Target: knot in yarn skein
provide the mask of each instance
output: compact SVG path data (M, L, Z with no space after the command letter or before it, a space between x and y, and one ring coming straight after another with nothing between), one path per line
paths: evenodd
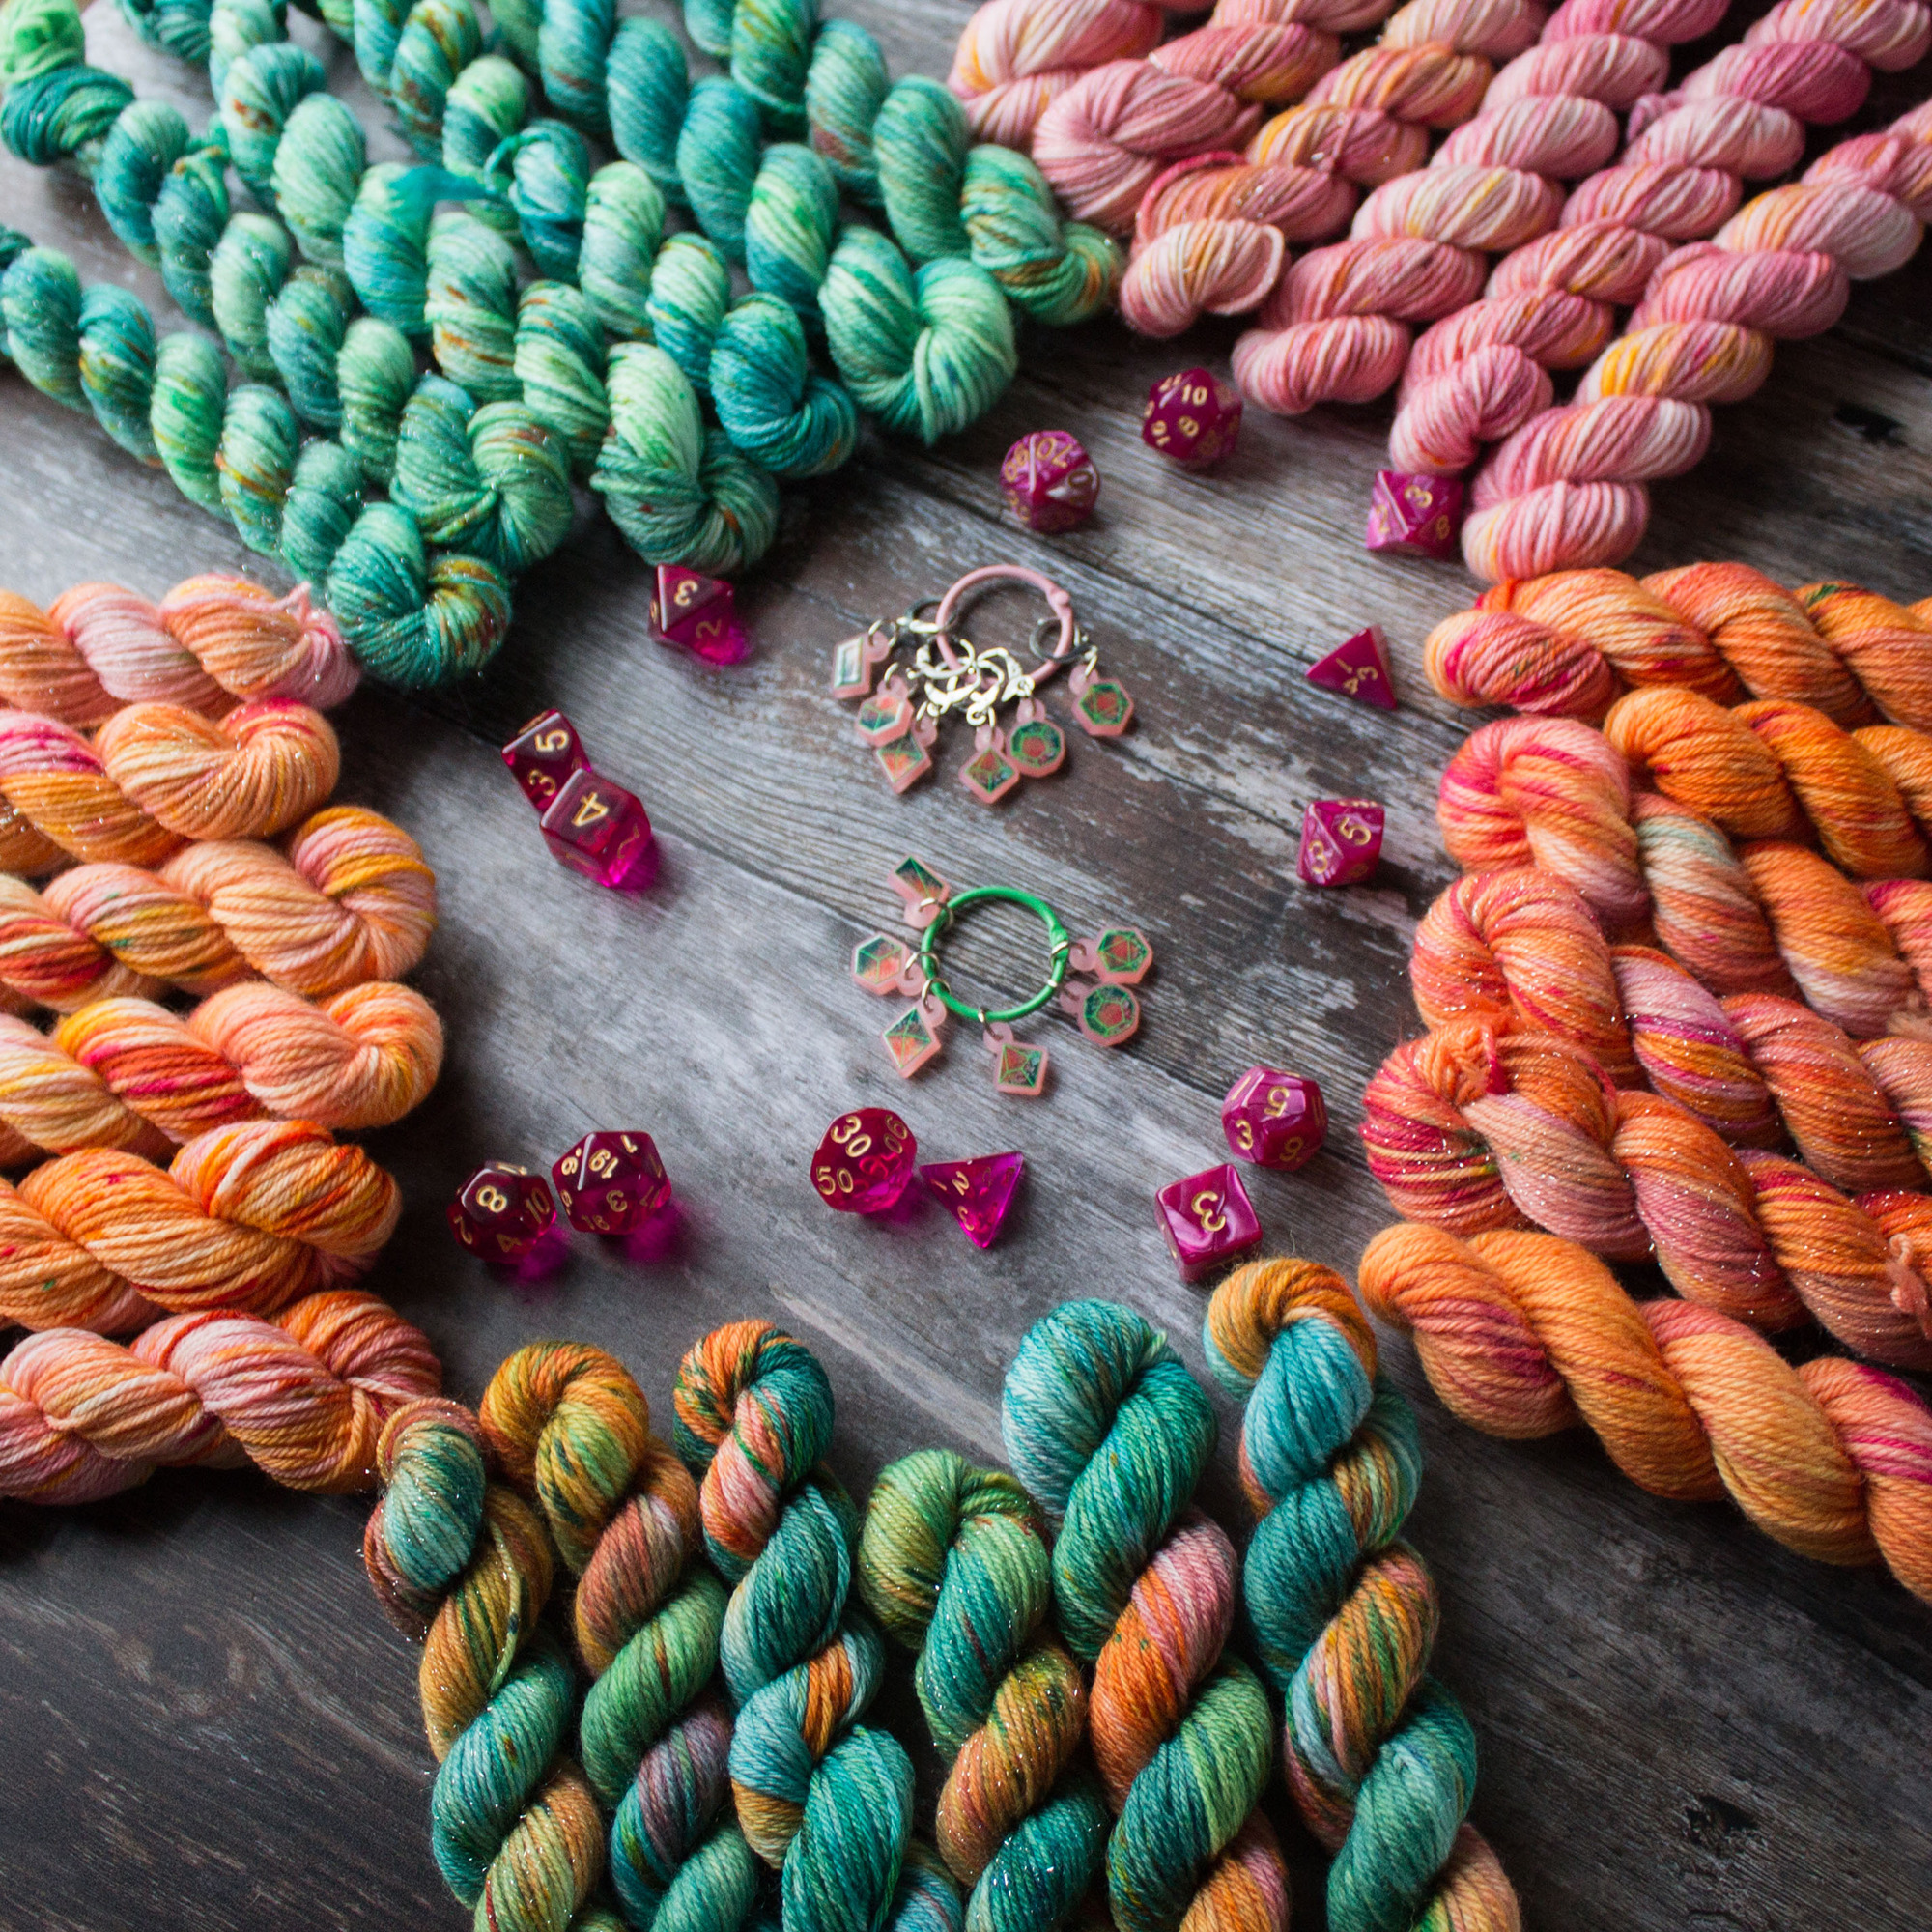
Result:
M935 1448L908 1456L882 1471L869 1503L860 1548L861 1589L889 1634L919 1654L914 1680L932 1733L950 1767L938 1804L937 1836L947 1865L971 1889L965 1914L969 1932L1049 1932L1070 1915L1100 1871L1109 1814L1091 1779L1067 1774L1086 1733L1087 1696L1080 1669L1050 1629L1051 1559L1043 1517L1019 1481L1004 1472L977 1467L953 1452Z
M1271 1719L1264 1688L1242 1662L1222 1654L1234 1619L1236 1563L1228 1539L1188 1505L1213 1447L1216 1424L1207 1396L1160 1334L1133 1310L1096 1299L1065 1303L1029 1329L1006 1377L1002 1430L1013 1469L1062 1520L1053 1562L1060 1627L1071 1649L1094 1669L1091 1721L1095 1755L1118 1817L1108 1846L1109 1902L1122 1932L1168 1932L1201 1911L1228 1926L1283 1932L1288 1915L1287 1876L1271 1830L1256 1809L1269 1772Z
M1454 1925L1471 1932L1516 1932L1519 1904L1494 1854L1465 1819L1476 1774L1476 1739L1455 1698L1426 1673L1439 1617L1434 1579L1420 1556L1397 1537L1419 1486L1421 1457L1413 1412L1378 1371L1375 1336L1341 1278L1322 1266L1290 1259L1241 1267L1214 1293L1203 1338L1211 1371L1232 1395L1245 1399L1239 1469L1259 1524L1246 1554L1242 1586L1263 1666L1285 1699L1284 1763L1302 1819L1335 1858L1327 1885L1328 1922L1339 1932L1404 1932L1412 1927Z

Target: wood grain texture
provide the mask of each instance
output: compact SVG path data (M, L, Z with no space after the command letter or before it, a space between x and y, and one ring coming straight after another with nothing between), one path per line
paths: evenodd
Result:
M786 1322L823 1352L840 1401L835 1463L860 1494L883 1462L932 1441L997 1460L999 1381L1026 1324L1068 1293L1110 1293L1146 1310L1198 1369L1201 1295L1178 1284L1151 1223L1152 1189L1222 1155L1215 1107L1232 1075L1262 1057L1317 1074L1335 1122L1326 1153L1299 1176L1252 1178L1271 1246L1349 1267L1387 1214L1354 1142L1364 1081L1414 1019L1404 977L1408 932L1448 873L1433 825L1433 779L1469 723L1426 695L1419 642L1471 589L1454 569L1366 558L1358 538L1386 410L1249 418L1237 457L1203 478L1165 468L1137 440L1146 384L1185 360L1225 360L1232 326L1150 347L1110 324L1027 338L1025 374L984 423L936 452L871 442L846 473L787 499L781 543L741 596L758 645L744 668L716 675L647 639L645 573L587 501L572 542L521 584L512 641L485 677L418 704L365 691L341 715L345 796L398 816L439 867L444 922L419 980L449 1025L450 1064L429 1105L370 1144L405 1185L408 1210L372 1284L430 1332L465 1398L524 1340L567 1333L618 1350L664 1410L677 1355L708 1326L744 1313ZM1932 1832L1923 1799L1932 1702L1932 1614L1875 1574L1838 1574L1780 1552L1725 1507L1681 1508L1641 1496L1581 1437L1522 1447L1453 1426L1396 1340L1389 1366L1419 1405L1431 1465L1410 1529L1443 1584L1440 1673L1469 1704L1485 1754L1476 1809L1540 1927L1905 1930L1932 1908ZM360 1501L296 1499L245 1475L162 1476L113 1503L64 1514L0 1509L0 1928L69 1932L457 1925L425 1848L429 1759L414 1715L413 1656L378 1617L359 1570ZM1786 349L1758 398L1719 414L1714 453L1694 475L1662 488L1642 566L1740 556L1791 582L1840 574L1902 598L1932 592L1932 269L1863 289L1830 338ZM1066 775L987 813L943 780L895 803L822 686L831 643L980 563L1019 558L1056 571L1141 709L1119 746L1075 742ZM910 1088L892 1079L875 1039L885 1013L844 973L853 941L895 916L883 870L910 849L957 881L1031 885L1083 928L1129 921L1157 946L1142 1037L1109 1056L1054 1024L1055 1091L1030 1109L995 1096L967 1037ZM262 568L229 532L11 374L0 379L0 583L43 600L85 577L158 591L202 567ZM594 1125L643 1125L657 1137L683 1203L677 1241L649 1265L582 1238L554 1281L523 1289L469 1264L447 1238L442 1203L481 1158L545 1163ZM1008 1236L981 1256L936 1208L882 1226L828 1215L806 1182L808 1153L836 1112L862 1102L898 1106L930 1159L1022 1147L1031 1178ZM554 702L576 717L599 764L643 795L666 856L648 895L606 895L554 866L494 750L531 710ZM1079 434L1106 478L1094 522L1048 545L1001 521L993 472L1014 435L1049 423ZM1292 856L1304 801L1341 790L1388 803L1386 861L1373 889L1317 895L1294 884ZM156 282L122 257L79 184L0 162L5 216L169 311ZM1406 702L1393 718L1310 689L1300 671L1365 622L1385 627ZM884 37L896 71L942 71L966 0L838 0ZM202 115L206 82L143 52L100 6L88 18L99 58ZM990 922L959 953L994 986L1033 982L1026 929ZM1320 1857L1293 1833L1299 1925L1321 1925ZM1230 1406L1209 1503L1238 1525ZM901 1667L885 1715L910 1746L922 1738ZM1894 114L1923 79L1886 82L1866 118ZM331 71L373 120L340 48Z

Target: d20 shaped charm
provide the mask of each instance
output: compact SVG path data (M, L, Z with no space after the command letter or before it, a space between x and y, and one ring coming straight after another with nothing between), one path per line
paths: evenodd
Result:
M989 746L980 752L959 770L959 781L976 800L986 805L997 803L1019 785L1021 778L1020 770L1000 749Z
M1016 724L1009 734L1006 754L1023 776L1030 779L1044 778L1060 770L1066 756L1066 741L1061 727L1048 719L1036 719Z
M914 955L911 949L896 939L885 934L875 934L863 941L855 948L852 963L853 978L867 991L883 998L903 989L903 976Z
M1079 440L1065 431L1037 431L1019 439L1007 451L1001 469L1002 494L1008 506L1022 524L1040 534L1057 534L1075 527L1091 515L1099 495L1100 477Z
M1305 884L1321 888L1355 884L1373 875L1377 867L1384 828L1383 807L1371 799L1315 800L1306 809L1297 864L1298 875Z
M670 1198L671 1186L650 1136L639 1131L598 1130L584 1136L554 1164L552 1172L561 1208L572 1226L583 1232L609 1236L630 1234L659 1213Z
M899 1201L915 1170L917 1143L910 1129L896 1114L883 1108L862 1108L842 1116L828 1129L811 1160L812 1184L826 1203L837 1210L868 1214L887 1211Z
M855 727L860 737L875 747L890 744L904 736L913 728L913 708L902 690L888 689L867 698L861 705L855 719Z
M1283 1171L1294 1171L1305 1165L1322 1147L1327 1124L1325 1106L1319 1085L1312 1079L1259 1065L1246 1070L1230 1089L1221 1110L1221 1119L1230 1149L1239 1158Z
M574 724L561 711L548 710L529 720L500 753L527 797L540 812L549 807L565 781L589 763Z
M1355 634L1308 669L1307 681L1391 712L1397 708L1383 637L1379 627L1371 626Z
M1132 697L1118 680L1102 678L1090 681L1078 693L1075 703L1076 720L1091 737L1117 737L1125 732L1131 723L1134 709Z
M1151 968L1154 955L1151 944L1139 931L1128 928L1113 928L1103 932L1093 943L1095 975L1103 983L1117 986L1137 985Z
M1090 1039L1105 1047L1118 1047L1131 1038L1141 1023L1141 1006L1135 994L1127 986L1102 983L1078 993L1073 1014L1080 1031Z
M955 1216L974 1246L985 1250L997 1237L1024 1173L1024 1158L1018 1151L1013 1151L964 1160L924 1165L919 1171L929 1189Z
M1165 378L1151 385L1144 413L1142 436L1145 443L1186 469L1202 468L1221 460L1236 447L1242 412L1240 394L1207 369L1197 366Z
M1177 1261L1182 1280L1192 1284L1259 1246L1264 1233L1237 1173L1232 1165L1224 1164L1169 1184L1157 1192L1156 1203L1162 1232Z
M1388 470L1376 473L1365 539L1371 552L1389 551L1441 559L1455 556L1464 511L1465 488L1462 479Z
M1037 1097L1043 1092L1048 1072L1049 1058L1048 1049L1011 1040L1000 1042L995 1057L994 1073L996 1089L1002 1094L1021 1097Z
M506 1264L520 1261L555 1222L556 1208L549 1186L541 1178L521 1167L492 1161L474 1172L446 1208L447 1221L458 1242L488 1261Z
M632 880L655 847L647 815L636 796L586 767L569 777L542 816L539 827L555 857L606 888L617 888Z
M933 768L928 750L914 731L889 742L874 745L874 754L895 793L902 794Z
M897 1073L903 1078L909 1078L941 1052L944 1042L921 1004L909 1008L883 1032L882 1038Z
M736 616L734 588L726 582L706 577L679 566L660 565L648 612L651 629L661 641L683 646L708 662L723 665L741 661L748 654L748 636Z

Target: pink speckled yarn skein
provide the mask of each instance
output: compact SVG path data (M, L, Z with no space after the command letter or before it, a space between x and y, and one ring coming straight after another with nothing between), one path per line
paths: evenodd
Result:
M1170 13L1152 0L985 0L961 32L947 85L964 104L976 137L1030 153L1034 128L1047 106L1090 71L1111 61L1139 59L1160 43Z

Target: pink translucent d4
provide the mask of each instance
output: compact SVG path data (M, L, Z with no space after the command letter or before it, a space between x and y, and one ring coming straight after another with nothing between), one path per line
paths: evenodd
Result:
M585 1135L552 1166L557 1198L570 1224L581 1231L610 1236L633 1233L658 1214L670 1198L671 1186L650 1136L639 1131L599 1130Z
M1001 468L1002 492L1008 507L1022 524L1041 534L1057 534L1075 527L1091 515L1099 495L1100 479L1088 454L1075 438L1065 431L1036 431L1015 441L1007 452Z
M607 888L620 887L641 872L655 843L647 816L636 796L586 767L570 776L539 821L544 838L557 859Z
M1263 1238L1261 1226L1235 1167L1223 1164L1169 1184L1157 1192L1156 1203L1162 1230L1184 1281L1194 1282L1255 1248Z
M1221 1119L1230 1149L1237 1157L1270 1168L1293 1172L1309 1162L1323 1145L1327 1123L1325 1106L1319 1085L1312 1079L1259 1065L1250 1068L1232 1085L1221 1109Z
M1303 883L1321 888L1355 884L1373 875L1377 867L1384 828L1383 808L1376 801L1361 799L1315 800L1306 808L1297 863L1298 874Z
M1350 637L1307 670L1307 681L1389 711L1397 707L1381 629L1372 625Z
M1150 388L1141 433L1145 443L1184 468L1202 468L1223 459L1236 447L1242 412L1240 394L1207 368L1194 367L1160 380Z
M651 632L662 641L685 647L709 663L723 665L740 662L750 649L746 631L735 615L735 596L732 584L677 566L659 566L649 609Z
M1388 470L1376 473L1365 541L1371 552L1390 551L1440 559L1456 555L1464 510L1465 489L1462 479Z
M897 1204L915 1171L917 1145L911 1130L897 1115L884 1108L862 1108L839 1117L827 1131L813 1156L810 1170L813 1186L827 1205L839 1211L868 1214L884 1212Z
M974 1246L983 1249L991 1245L1001 1230L1024 1171L1024 1158L1017 1151L981 1157L922 1166L920 1175L933 1194L954 1214Z
M554 1222L557 1211L549 1187L542 1178L515 1165L492 1162L475 1171L445 1210L450 1229L460 1243L484 1259L496 1263L513 1263L523 1258Z
M503 758L530 801L540 812L553 802L565 781L589 764L576 727L561 711L548 710L529 720L500 752Z

